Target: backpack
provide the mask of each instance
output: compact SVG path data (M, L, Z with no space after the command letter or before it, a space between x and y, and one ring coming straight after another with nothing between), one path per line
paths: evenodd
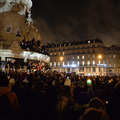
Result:
M1 96L0 97L0 117L3 116L10 114L11 110L11 107L10 102L7 96L8 93L5 94Z

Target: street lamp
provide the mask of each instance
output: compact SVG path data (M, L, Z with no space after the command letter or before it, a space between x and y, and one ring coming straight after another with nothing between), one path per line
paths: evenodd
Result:
M101 63L100 59L101 60L102 59L102 55L98 55L99 63L98 62L99 66ZM100 76L102 74L100 68L100 65L99 67Z
M64 57L60 57L60 60L62 64L63 58ZM60 68L60 72L62 72L62 68Z
M98 58L101 59L102 57L102 55L98 55Z
M63 59L63 57L60 57L61 62Z

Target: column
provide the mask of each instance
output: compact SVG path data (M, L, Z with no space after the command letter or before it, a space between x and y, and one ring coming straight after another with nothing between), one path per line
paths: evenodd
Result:
M65 72L67 73L67 68L65 68Z
M87 72L85 67L84 70L84 76L86 76L86 72Z
M91 77L93 74L93 68L91 66L90 70L91 68Z
M60 72L62 72L62 68L60 66Z
M104 76L104 71L102 67L101 70L101 75Z
M99 68L96 68L96 75L99 75Z

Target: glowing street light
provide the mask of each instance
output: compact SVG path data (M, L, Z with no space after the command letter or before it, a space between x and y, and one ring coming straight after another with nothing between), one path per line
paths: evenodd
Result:
M87 83L90 87L92 83L92 82L89 78L87 81Z
M63 57L60 57L61 62L63 59Z
M98 55L98 58L101 59L102 57L102 55Z

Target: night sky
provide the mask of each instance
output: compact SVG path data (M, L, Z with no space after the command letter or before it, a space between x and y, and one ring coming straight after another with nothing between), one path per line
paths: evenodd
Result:
M39 30L42 39L42 43L57 43L73 41L95 38L99 38L103 40L106 46L109 46L114 44L119 45L120 45L120 0L32 0L33 2L32 12L32 16L35 20L35 24Z

